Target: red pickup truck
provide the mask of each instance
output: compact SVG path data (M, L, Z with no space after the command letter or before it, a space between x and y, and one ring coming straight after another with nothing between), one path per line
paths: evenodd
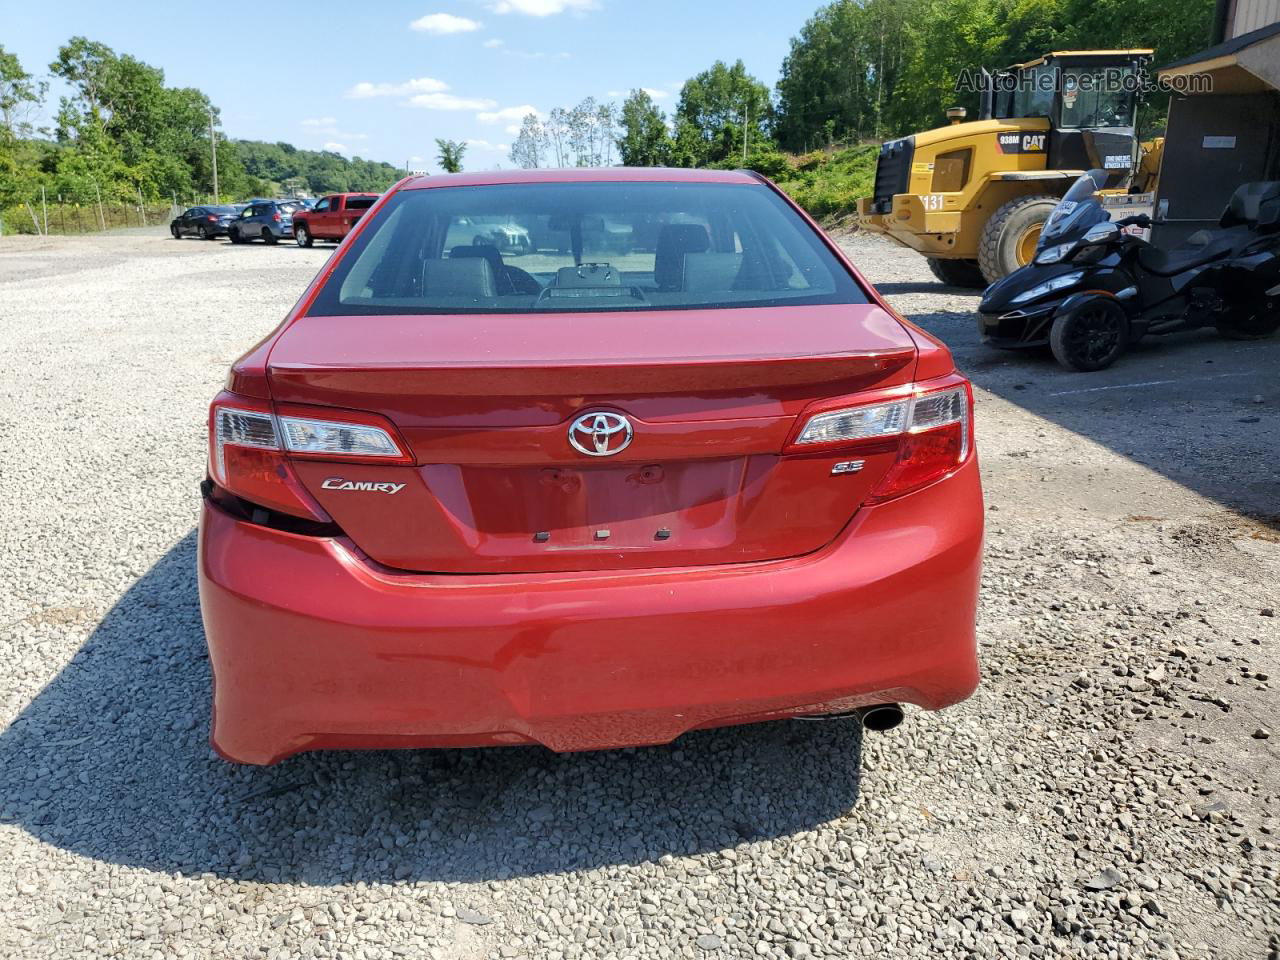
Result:
M379 195L368 193L343 193L324 196L311 210L300 210L294 214L294 237L298 246L310 248L315 240L341 241L365 212L375 203Z

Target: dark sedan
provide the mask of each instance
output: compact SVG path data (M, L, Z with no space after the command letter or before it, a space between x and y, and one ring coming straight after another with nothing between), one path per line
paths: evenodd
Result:
M229 224L239 215L239 208L227 204L217 206L201 206L190 208L170 222L171 233L176 240L191 235L208 241L227 234Z

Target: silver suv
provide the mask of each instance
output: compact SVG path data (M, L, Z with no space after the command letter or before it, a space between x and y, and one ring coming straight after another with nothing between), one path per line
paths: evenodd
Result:
M293 214L303 206L298 201L262 201L249 204L228 227L228 237L234 243L245 243L259 238L269 244L274 244L282 238L293 238Z

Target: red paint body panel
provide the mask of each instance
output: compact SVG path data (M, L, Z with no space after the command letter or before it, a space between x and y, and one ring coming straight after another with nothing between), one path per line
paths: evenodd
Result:
M983 528L977 462L972 457L953 477L900 499L864 509L835 542L815 554L788 560L708 568L684 567L653 571L470 577L398 575L375 566L339 540L297 536L237 521L206 503L200 529L200 594L216 682L213 745L226 757L246 763L271 763L304 749L542 743L560 752L666 742L691 729L801 713L835 712L874 702L905 701L934 710L968 697L977 683L974 625Z

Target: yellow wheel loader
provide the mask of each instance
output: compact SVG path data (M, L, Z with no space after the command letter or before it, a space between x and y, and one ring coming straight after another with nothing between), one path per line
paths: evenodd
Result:
M923 253L936 277L946 283L981 288L1031 261L1043 223L1070 185L1087 169L1102 168L1112 176L1107 185L1119 194L1127 188L1140 161L1133 126L1142 72L1151 59L1151 49L1093 51L1059 51L996 73L981 72L982 108L979 120L965 123L963 107L947 110L951 125L883 143L879 156L873 195L858 202L858 225Z

